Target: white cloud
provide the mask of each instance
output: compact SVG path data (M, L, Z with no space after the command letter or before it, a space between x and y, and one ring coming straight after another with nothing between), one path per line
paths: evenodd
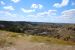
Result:
M11 17L17 17L17 15L15 14L13 14L9 12L8 12L5 14Z
M51 21L52 19L52 22L56 22L65 23L75 23L75 9L68 9L70 10L66 10L62 12L59 13L62 13L58 16L55 16L49 17Z
M75 15L75 9L71 9L69 10L64 11L63 10L62 15L67 16L69 16L70 17Z
M10 0L15 3L21 2L20 1L20 0Z
M41 19L39 18L44 19L42 18L46 19L46 21L50 19L51 21L56 22L69 23L75 23L75 9L69 9L71 10L66 10L62 12L61 13L59 16L55 16L57 15L57 10L50 10L42 12L36 13L38 14L29 15L29 17L36 19Z
M12 13L8 11L2 10L0 12L0 20L4 20L11 21L25 21L25 17L23 15L19 14L19 15L16 13Z
M56 15L56 12L58 11L54 10L48 10L48 11L37 13L37 16L49 16Z
M0 14L2 14L6 12L7 11L0 11Z
M50 17L55 16L57 11L55 10L47 10L49 11L39 12L35 14L33 14L27 15L27 18L46 18Z
M22 8L21 9L24 13L28 13L35 12L35 10L30 10Z
M31 21L42 22L48 22L52 20L53 17L54 19L54 15L55 16L57 11L55 10L50 10L46 11L40 12L33 14L28 15L24 18L27 20ZM31 20L31 19L32 19L33 20Z
M39 9L42 9L43 7L43 5L39 4Z
M69 23L75 22L74 20L75 18L75 9L69 9L71 10L66 10L61 13L60 17L56 17L60 20L62 20L62 22L71 22Z
M38 8L38 5L36 4L32 4L31 8Z
M5 2L4 1L0 1L1 6L2 5L5 5Z
M0 10L0 14L3 14L6 16L9 16L12 17L10 16L15 17L16 15L17 14L13 14L8 11L2 10L1 12ZM4 15L2 15L2 16L3 16Z
M56 15L57 10L48 10L48 15L52 14L50 15Z
M43 8L43 5L39 4L32 4L31 7L32 8L38 9L36 8L41 9Z
M15 10L13 6L5 6L3 7L5 10L9 10L10 11L11 10Z
M57 8L63 7L68 5L69 1L70 0L62 0L62 2L60 3L55 3L53 6Z

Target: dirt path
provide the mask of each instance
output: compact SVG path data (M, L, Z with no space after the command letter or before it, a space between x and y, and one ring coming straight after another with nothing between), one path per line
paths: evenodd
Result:
M66 46L53 44L49 45L44 43L35 43L31 42L21 39L18 40L17 39L14 46L8 47L0 48L0 50L75 50L75 46Z
M34 43L28 43L26 44L19 44L15 46L10 47L6 47L1 49L0 50L75 50L75 46L63 46L53 45L49 45L38 43L32 44Z

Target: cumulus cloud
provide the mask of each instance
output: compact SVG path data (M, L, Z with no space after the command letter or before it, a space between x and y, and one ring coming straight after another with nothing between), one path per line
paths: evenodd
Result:
M30 10L22 8L21 9L24 13L28 13L35 12L35 10Z
M63 7L68 5L69 1L70 0L62 0L62 2L60 3L55 3L53 6L57 8Z
M10 0L15 3L21 2L20 1L20 0Z
M13 6L5 6L3 7L5 10L12 11L10 10L15 10Z
M1 6L2 5L5 5L5 2L4 1L0 1Z
M33 4L32 3L31 8L40 9L44 8L43 7L43 5L39 4Z

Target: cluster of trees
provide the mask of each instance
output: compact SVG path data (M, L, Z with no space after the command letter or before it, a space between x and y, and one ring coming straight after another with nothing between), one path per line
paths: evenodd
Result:
M57 39L70 40L75 41L74 38L75 40L75 24L71 24L57 23L43 23L29 22L25 22L21 21L20 23L20 21L16 22L8 21L0 21L0 28L1 30L5 30L9 31L22 33L34 35L47 36L57 38ZM73 39L74 40L72 40L72 39Z

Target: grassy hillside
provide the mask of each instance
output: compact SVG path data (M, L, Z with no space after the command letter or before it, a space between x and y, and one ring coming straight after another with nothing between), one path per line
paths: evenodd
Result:
M18 38L19 40L22 39L26 41L35 42L40 43L53 44L68 45L75 45L75 43L70 41L66 41L54 38L46 36L40 36L32 35L28 35L20 33L9 32L7 31L1 31L0 29L0 47L9 46L14 46L15 44L15 40L16 42Z

